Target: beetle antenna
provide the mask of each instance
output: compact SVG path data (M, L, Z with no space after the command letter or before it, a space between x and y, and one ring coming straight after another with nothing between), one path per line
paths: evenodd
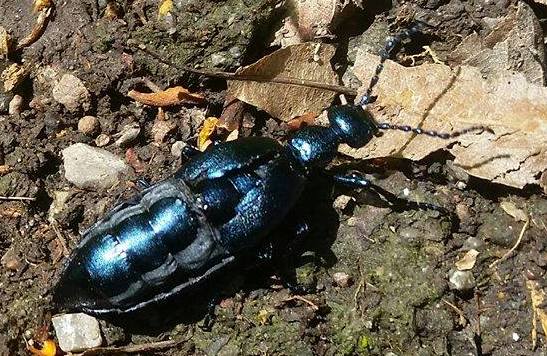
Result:
M432 137L443 139L449 139L457 137L466 134L470 132L481 131L485 131L494 134L494 132L491 128L484 126L473 126L457 131L449 133L445 132L439 132L431 130L425 130L417 127L413 127L405 125L399 125L387 123L378 123L377 127L381 130L397 130L407 132L411 132L415 134L421 134L426 135Z
M361 98L357 104L363 107L372 102L372 97L371 97L373 88L375 87L379 80L379 75L383 70L385 61L390 58L393 53L403 40L408 39L420 32L420 31L423 26L422 22L416 22L409 28L404 30L397 34L388 37L386 42L383 48L379 51L380 59L380 63L376 67L374 74L365 93Z

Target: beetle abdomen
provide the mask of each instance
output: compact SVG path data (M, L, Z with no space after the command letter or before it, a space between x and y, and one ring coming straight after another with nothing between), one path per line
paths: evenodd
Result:
M201 276L220 261L225 253L224 249L217 243L216 231L208 224L203 215L194 205L192 196L187 187L179 180L170 179L145 190L133 203L121 204L84 234L84 238L64 272L55 295L56 302L66 307L85 310L96 313L106 313L116 311L123 311L149 302L161 295L166 296L171 290L195 277Z

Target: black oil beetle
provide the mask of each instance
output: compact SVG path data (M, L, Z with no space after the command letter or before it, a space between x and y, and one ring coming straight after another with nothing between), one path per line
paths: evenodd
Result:
M189 147L184 154L190 159L170 178L146 188L132 199L117 206L88 230L68 261L55 288L54 301L59 307L97 315L128 314L192 289L196 290L212 277L222 273L240 260L246 260L262 253L265 246L284 244L271 236L271 232L282 224L300 197L307 182L315 172L321 171L336 155L338 146L343 143L355 148L363 147L382 130L395 129L447 139L471 131L488 129L483 127L473 127L448 134L408 127L375 122L363 106L369 103L372 88L376 83L384 62L402 38L410 36L415 30L408 30L389 39L381 55L381 61L366 93L359 105L345 104L328 108L329 127L311 126L300 129L283 145L273 139L264 137L248 137L215 145L203 153ZM356 172L348 175L331 175L333 182L356 188L372 188L372 183Z

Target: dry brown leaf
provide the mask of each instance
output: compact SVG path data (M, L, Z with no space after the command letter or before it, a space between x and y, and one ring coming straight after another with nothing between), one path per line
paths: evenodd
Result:
M343 9L349 2L338 0L294 0L290 2L290 6L294 11L295 15L286 20L290 22L289 27L297 27L299 35L304 41L311 40L318 36L324 36L329 34L330 30L336 23L339 16Z
M209 137L215 132L219 122L219 119L214 117L206 118L200 131L198 135L198 149L203 152L212 142Z
M186 89L180 86L169 88L163 91L152 93L144 93L133 90L129 91L127 95L133 99L143 104L151 106L162 107L181 104L185 103L190 104L199 104L204 102L205 98L199 94L191 93Z
M219 119L219 126L224 128L229 131L233 131L239 129L240 124L243 118L244 111L247 104L230 95L228 95L225 100L224 107Z
M296 130L300 129L303 125L312 125L315 121L317 114L312 112L308 112L301 116L299 116L287 122L287 124L290 130Z
M342 145L341 152L356 158L370 158L395 156L418 160L437 150L449 147L449 151L456 157L454 162L471 175L507 185L520 188L528 184L538 184L541 173L547 169L547 88L528 83L522 74L501 71L486 79L482 78L479 69L466 66L459 67L453 70L447 66L436 64L426 64L408 69L388 60L374 93L378 98L376 103L369 108L378 121L415 126L439 131L448 132L475 125L485 125L491 127L496 133L467 134L454 139L444 140L400 132L388 131L381 138L376 138L363 148L355 150ZM355 73L363 83L368 83L380 58L376 56L361 52L357 57Z
M533 348L535 349L537 342L537 319L539 319L543 329L544 335L547 335L547 312L543 307L547 299L546 293L541 287L537 281L531 280L527 280L526 283L531 295L533 316L532 321L532 336Z
M318 112L330 105L336 94L329 90L293 85L267 82L241 81L229 81L228 92L241 100L264 110L274 117L287 121L311 111ZM330 61L336 49L330 45L311 43L304 43L278 50L255 63L239 70L237 74L248 75L255 75L270 78L280 77L309 80L333 85L337 83L336 73L331 68Z
M459 260L455 263L456 268L460 271L469 270L473 268L476 262L476 259L479 254L479 253L476 249L471 249Z
M513 217L516 221L526 221L528 218L528 214L521 209L518 209L515 204L509 201L504 201L500 203L501 208L508 214Z
M489 75L491 71L504 70L511 70L523 73L529 82L541 85L545 85L545 62L543 38L543 33L539 21L530 6L523 2L519 2L518 6L512 9L510 13L499 22L487 36L482 36L476 33L467 36L449 56L452 65L468 65L480 68L483 75Z

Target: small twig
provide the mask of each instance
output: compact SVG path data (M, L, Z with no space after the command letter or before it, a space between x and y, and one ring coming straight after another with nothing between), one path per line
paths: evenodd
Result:
M354 307L357 311L359 305L358 302L358 296L365 284L365 277L363 273L362 272L360 258L358 264L358 269L360 277L358 285L357 284L356 290L354 294Z
M527 214L527 217L524 225L514 246L508 251L499 259L495 261L489 265L489 268L492 268L499 263L505 260L517 249L521 242L523 238L524 234L530 223L530 218Z
M70 254L70 253L67 247L66 240L57 226L57 224L54 220L50 225L55 233L60 244L62 248L64 257L68 257Z
M267 82L303 86L327 90L351 96L356 96L358 91L344 86L322 83L303 79L284 77L269 77L258 75L246 75L228 72L219 71L208 69L197 69L179 65L169 60L163 58L159 55L147 49L144 45L133 43L131 45L162 63L182 71L193 73L210 77L222 78L229 80L246 81Z
M152 352L175 347L185 340L168 340L166 341L155 342L136 345L132 345L119 347L98 347L87 350L80 354L82 356L101 355L110 354L133 353L141 353Z
M14 196L0 196L0 200L9 201L34 201L37 199L33 197Z
M285 300L285 302L291 301L294 300L299 300L307 304L315 311L319 310L319 308L316 304L309 300L299 295L295 295Z
M453 304L444 299L441 300L447 305L451 307L459 316L459 322L462 327L466 325L467 323L467 319L466 319L464 314L463 311Z

